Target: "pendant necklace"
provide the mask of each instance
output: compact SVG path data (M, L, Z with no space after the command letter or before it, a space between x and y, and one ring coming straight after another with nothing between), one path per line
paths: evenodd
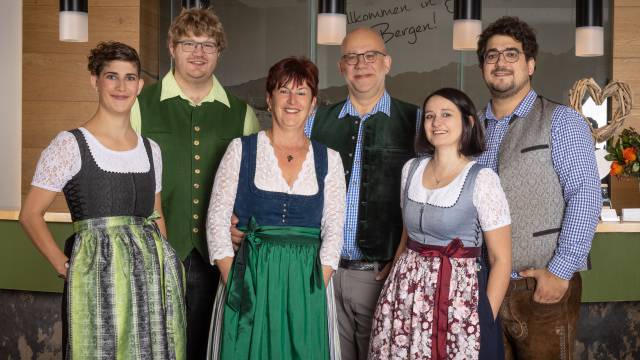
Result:
M292 162L295 158L293 155L293 153L288 153L285 151L273 141L272 134L273 133L269 131L267 134L268 139L269 138L271 143L275 150L277 147L277 149L286 153L286 159L288 163Z

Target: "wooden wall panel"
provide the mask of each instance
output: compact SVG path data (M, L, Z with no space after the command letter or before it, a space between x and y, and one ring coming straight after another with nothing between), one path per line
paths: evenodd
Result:
M66 43L58 41L58 5L55 6L24 6L24 13L28 12L30 16L24 16L23 25L23 53L70 54L80 54L84 60L90 49L94 47L98 41L109 40L122 41L137 49L139 48L139 6L105 6L89 10L89 41L85 43Z
M638 50L638 57L622 57L613 59L613 79L628 83L632 91L633 99L633 108L640 108L640 47Z
M630 86L633 93L633 104L632 115L625 120L624 128L633 127L640 131L640 29L637 22L640 17L640 0L614 0L613 19L613 79L627 82ZM637 179L613 179L611 181L611 195L612 205L619 210L623 208L640 208L640 186Z
M640 32L640 27L639 23L640 15L640 6L621 9L615 15L615 21L613 25L613 30L615 34L613 48L613 54L614 58L621 57L637 57L640 52L640 36L638 36ZM634 0L636 5L640 4L640 0Z
M81 126L88 119L93 115L96 109L96 101L79 102L37 101L25 101L23 104L23 124L22 129L24 134L30 134L23 138L22 146L25 148L43 148L47 146L52 138L56 136L60 130L70 129Z
M142 73L145 84L150 84L156 82L159 78L159 51L160 47L159 40L160 5L158 0L141 0L140 21L140 53L142 64Z
M109 7L114 6L119 7L136 6L139 4L139 0L89 0L89 12L91 13L94 8L99 7ZM59 4L59 0L22 0L23 6L48 6L57 8Z
M97 97L89 82L89 74L86 68L87 56L90 49L100 41L115 40L124 42L139 50L141 41L140 18L140 0L89 0L89 41L85 43L63 43L58 41L58 0L23 0L23 113L22 190L23 196L29 190L36 163L42 151L59 131L70 129L81 125L93 114L97 105ZM63 196L58 196L49 211L67 211ZM150 24L148 31L152 31Z
M612 0L614 4L615 8L626 7L637 7L638 5L638 0Z

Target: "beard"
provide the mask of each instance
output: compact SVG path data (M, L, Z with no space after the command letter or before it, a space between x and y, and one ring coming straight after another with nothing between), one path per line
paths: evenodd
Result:
M511 80L507 81L502 81L492 82L486 78L485 80L486 84L492 96L493 97L502 99L510 97L520 92L527 84L527 80L518 81L517 77L513 77L513 71L505 68L497 68L491 71L492 74L499 71L508 73L512 76Z

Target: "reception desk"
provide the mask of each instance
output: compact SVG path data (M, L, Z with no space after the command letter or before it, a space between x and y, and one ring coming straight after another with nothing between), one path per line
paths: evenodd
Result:
M591 270L582 273L583 281L582 302L640 301L640 231L640 223L599 223L591 251ZM37 251L25 234L17 221L18 211L0 211L0 289L9 289L35 291L61 292L63 284L50 266ZM68 213L47 213L45 217L56 240L61 247L65 241L73 232Z

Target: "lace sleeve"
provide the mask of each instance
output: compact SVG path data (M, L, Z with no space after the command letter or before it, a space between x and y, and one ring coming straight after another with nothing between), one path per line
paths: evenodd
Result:
M154 140L149 139L151 146L153 161L155 173L156 190L156 194L161 192L162 188L162 161L161 150L158 144Z
M478 174L476 180L473 197L473 203L477 210L481 226L484 231L489 231L511 224L510 213L506 196L501 186L498 175L492 169L482 169Z
M81 160L79 147L73 134L65 131L59 133L43 151L39 159L31 185L47 190L60 193L68 181L81 170Z
M402 210L404 207L404 194L405 186L407 186L407 180L408 174L412 161L416 160L417 161L416 159L409 159L404 165L402 169L401 176L400 200L400 206Z
M344 218L346 195L346 189L344 173L341 157L338 153L328 148L328 171L325 178L324 199L324 205L321 223L322 244L319 254L322 265L330 266L335 270L337 270L343 243L344 229Z
M214 264L214 260L221 259L225 257L233 257L234 253L231 240L230 227L230 221L233 211L237 191L242 153L242 144L240 138L236 138L229 145L222 159L217 171L212 191L207 215L206 226L207 240L211 264Z

